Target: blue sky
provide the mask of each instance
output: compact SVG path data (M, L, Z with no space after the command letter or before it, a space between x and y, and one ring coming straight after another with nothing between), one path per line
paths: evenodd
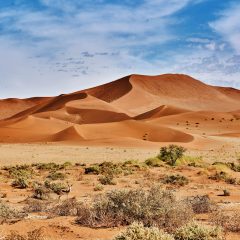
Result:
M240 88L240 0L130 0L39 0L5 0L0 2L0 98L55 95L74 91L104 83L132 73L155 75L166 73L185 73L210 84Z

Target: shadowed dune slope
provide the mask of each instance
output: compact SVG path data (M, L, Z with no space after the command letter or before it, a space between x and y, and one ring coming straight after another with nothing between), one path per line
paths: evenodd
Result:
M20 99L12 98L0 100L0 120L11 117L12 116L27 109L37 105L48 100L50 98L38 97L34 97L36 98Z
M236 89L210 86L188 76L179 74L164 74L166 75L154 76L132 75L120 79L116 81L92 88L72 93L49 98L40 98L25 100L0 100L0 118L8 118L0 121L0 142L42 142L46 141L53 142L71 142L91 144L115 144L120 143L129 146L136 144L141 145L161 142L177 142L197 145L197 140L214 142L213 136L223 136L238 137L240 130L240 91ZM6 113L7 103L14 108L11 113Z

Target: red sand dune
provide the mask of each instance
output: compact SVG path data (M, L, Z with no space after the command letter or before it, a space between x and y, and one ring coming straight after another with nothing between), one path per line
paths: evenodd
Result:
M117 144L130 146L135 145L155 145L162 142L175 142L193 145L203 141L213 141L213 137L223 138L230 137L239 137L240 127L240 91L236 89L210 86L185 75L175 74L167 74L158 76L131 75L110 83L93 88L49 98L35 98L23 100L0 100L0 142L70 142L78 144Z

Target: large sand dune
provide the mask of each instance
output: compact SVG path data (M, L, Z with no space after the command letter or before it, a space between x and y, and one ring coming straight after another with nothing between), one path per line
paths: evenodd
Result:
M173 74L167 74L158 76L131 75L110 83L93 88L49 98L35 98L23 100L14 99L0 100L0 142L9 143L56 142L92 145L104 144L109 145L144 146L158 146L158 144L174 142L189 146L212 144L216 141L224 141L230 138L238 138L240 130L240 91L236 89L210 86L185 75Z

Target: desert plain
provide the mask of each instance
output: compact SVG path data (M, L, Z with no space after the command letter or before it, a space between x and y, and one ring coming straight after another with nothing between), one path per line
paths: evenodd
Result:
M26 234L39 229L39 238L29 238L29 240L37 240L43 235L44 239L89 239L96 240L113 239L134 221L125 216L117 222L113 221L111 213L99 208L97 213L86 204L92 205L99 194L107 198L109 192L122 191L139 194L148 194L154 186L159 188L152 191L165 191L175 196L176 205L180 204L179 209L186 210L181 204L187 204L192 213L184 215L171 209L175 218L170 213L169 220L164 216L171 227L163 220L158 223L163 230L174 236L176 229L181 228L184 221L195 219L196 222L208 227L217 226L222 230L222 239L240 239L240 90L231 88L211 86L186 75L176 74L167 74L156 76L131 75L104 85L68 94L64 94L54 97L38 97L26 99L0 99L0 195L1 199L0 216L1 221L0 230L2 235L9 237L18 235L27 239ZM161 149L172 145L184 148L184 153L173 165L159 155ZM146 217L142 207L143 214L142 219Z

